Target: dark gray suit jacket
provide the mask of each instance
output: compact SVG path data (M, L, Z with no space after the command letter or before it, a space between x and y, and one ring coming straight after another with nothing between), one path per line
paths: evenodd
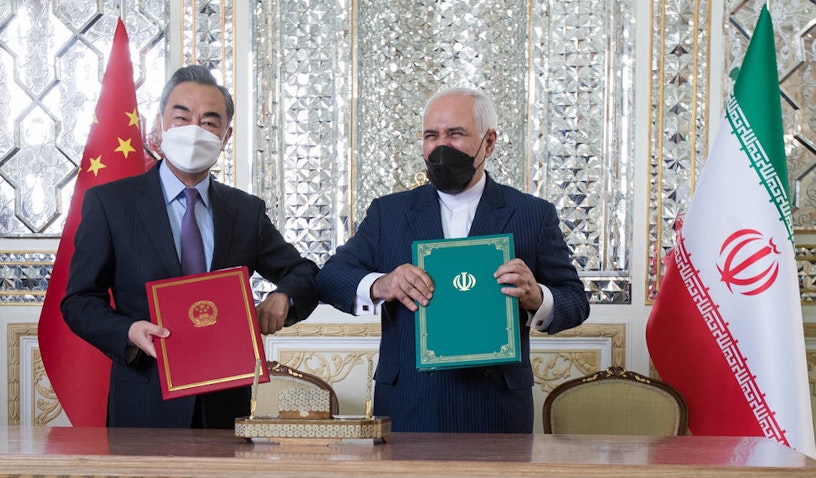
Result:
M393 431L442 432L533 432L532 372L529 357L529 328L525 325L527 312L519 311L522 362L518 364L418 373L415 364L415 315L396 300L383 305L381 313L382 335L376 379L374 410L376 415L391 416ZM588 317L589 306L583 286L569 258L569 251L564 241L555 207L549 202L496 183L488 176L469 234L473 236L512 233L514 237L515 255L526 263L539 282L551 289L554 299L554 317L547 332L553 333L579 325ZM345 312L352 313L357 285L370 272L388 273L398 266L412 261L411 246L413 241L443 238L438 194L433 186L427 185L409 191L393 194L374 200L357 232L323 267L316 277L322 300ZM467 317L450 317L467 327Z
M123 179L89 189L83 201L82 219L75 236L75 250L71 263L66 295L61 305L63 315L70 328L113 360L108 403L108 422L110 426L165 427L190 427L196 398L186 397L164 401L161 396L156 361L142 353L128 364L124 353L128 347L128 331L132 321L150 320L145 282L181 276L181 270L169 222L157 165L143 175ZM247 265L250 273L258 272L295 301L286 323L290 325L307 317L317 305L318 297L314 281L317 268L313 262L302 258L295 248L286 242L267 217L264 203L261 199L213 180L209 186L214 228L214 246L211 270ZM232 428L235 417L249 414L249 388L241 388L201 395L208 427ZM111 308L110 292L115 304Z

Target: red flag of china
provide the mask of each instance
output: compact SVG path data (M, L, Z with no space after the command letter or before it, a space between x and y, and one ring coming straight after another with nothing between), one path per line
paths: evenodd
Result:
M110 360L95 348L71 332L64 321L60 309L60 303L65 294L70 262L74 249L74 236L81 218L81 207L85 191L92 186L144 172L147 166L143 145L127 34L123 22L119 18L92 125L78 172L75 187L41 313L38 328L38 336L40 352L48 378L65 412L73 426L105 426L110 367Z

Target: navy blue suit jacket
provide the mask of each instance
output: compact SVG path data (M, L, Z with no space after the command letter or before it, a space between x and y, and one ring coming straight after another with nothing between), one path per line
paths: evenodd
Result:
M108 405L108 422L110 426L164 427L190 427L196 400L192 396L169 400L162 400L155 360L142 353L128 363L125 354L128 344L128 330L133 321L150 320L145 282L181 276L181 269L172 234L157 165L143 175L122 179L86 190L82 211L82 219L75 236L75 250L71 263L66 295L60 307L66 322L73 331L113 360ZM212 180L209 192L214 224L214 246L211 270L247 265L251 275L256 270L294 300L286 325L305 319L317 305L318 296L314 281L317 268L314 263L301 257L295 248L286 242L267 217L264 202L259 198ZM250 394L248 386L201 396L208 427L233 428L235 417L249 415ZM110 306L109 289L115 305Z
M374 401L374 414L391 417L393 431L531 433L533 425L532 372L529 356L529 329L525 324L528 314L519 310L522 363L516 364L418 373L415 358L415 316L397 300L383 304L381 312L382 332ZM358 230L327 262L318 274L317 280L322 300L345 312L352 313L358 284L370 272L388 273L398 266L412 261L411 246L413 241L443 238L443 234L438 193L432 185L426 185L409 191L393 194L374 200ZM569 259L569 251L564 241L555 207L549 202L496 183L488 176L469 234L473 236L512 233L514 237L515 255L526 263L539 282L551 289L554 299L554 317L547 332L553 333L579 325L588 317L589 307L583 285ZM468 326L468 317L451 317L464 327Z

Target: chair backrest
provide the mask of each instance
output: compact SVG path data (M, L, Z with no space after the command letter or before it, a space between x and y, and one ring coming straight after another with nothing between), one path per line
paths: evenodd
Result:
M543 405L543 424L545 433L558 434L641 435L655 435L660 436L683 435L687 433L688 413L686 402L677 390L664 382L615 366L608 369L562 383L551 391Z
M271 381L258 385L256 401L257 400L255 415L259 417L277 417L281 409L280 398L291 394L299 389L305 391L327 391L327 401L324 407L329 415L337 415L339 411L339 405L336 393L330 384L318 376L292 368L275 361L267 361ZM325 396L326 394L320 393L316 396Z

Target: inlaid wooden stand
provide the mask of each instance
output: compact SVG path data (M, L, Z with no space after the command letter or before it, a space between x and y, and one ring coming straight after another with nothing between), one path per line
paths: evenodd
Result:
M390 439L391 429L391 422L389 417L340 416L327 419L282 419L274 417L243 417L235 419L235 436L250 439L254 441L265 441L274 442L284 445L326 445L345 440L363 440L370 439L374 444L380 441L386 442Z

